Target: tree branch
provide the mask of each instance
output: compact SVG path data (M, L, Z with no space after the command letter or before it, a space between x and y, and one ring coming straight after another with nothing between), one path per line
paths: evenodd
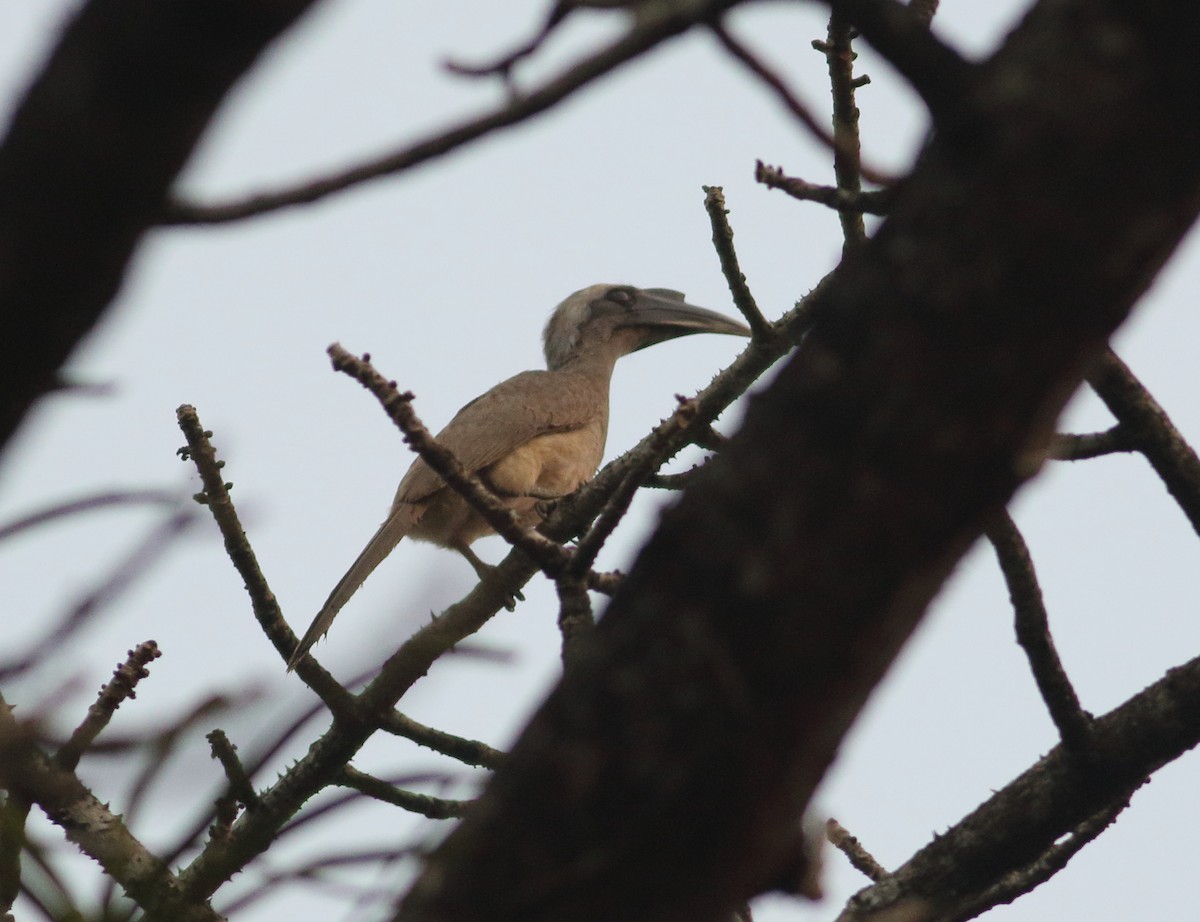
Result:
M202 900L191 898L182 893L178 880L167 867L131 834L121 819L93 796L72 771L57 765L46 755L28 729L15 721L8 706L0 701L0 785L22 801L39 806L51 821L63 829L68 839L101 865L144 910L146 919L156 922L219 922L220 917Z
M647 9L647 15L639 16L626 34L601 51L581 61L528 94L515 98L503 107L378 158L330 175L277 191L259 193L240 200L208 205L174 202L161 217L162 223L171 225L224 223L267 213L288 207L315 202L329 195L373 179L394 175L443 155L502 128L512 126L552 107L580 88L697 23L705 21L736 4L739 0L701 0L690 4L663 3Z
M1200 536L1200 459L1173 424L1166 413L1128 368L1115 354L1108 349L1088 377L1089 383L1117 419L1137 448L1147 459L1188 519L1196 533Z
M310 7L314 0L215 0L200 4L165 4L150 0L90 0L76 14L15 113L0 151L0 299L7 320L0 350L0 444L5 445L36 398L58 387L58 371L119 290L127 264L142 236L161 211L166 194L227 91L269 43Z
M859 13L900 12L924 40L902 49L903 69L946 80L934 110L972 98L987 117L985 138L1010 140L963 149L964 137L931 139L883 225L814 296L816 322L701 480L667 513L578 656L515 745L475 808L431 856L395 918L453 922L723 919L755 891L771 885L795 848L797 822L852 722L956 562L1044 457L1061 408L1200 211L1200 123L1177 118L1200 91L1200 9L1180 6L1125 6L1061 0L1035 7L988 63L967 67L951 51L926 61L930 35L905 10L890 3L833 3L877 45L908 37L908 28ZM1122 725L1132 735L1106 736L1106 774L1088 777L1077 760L1053 755L1051 784L1064 801L1057 819L975 863L942 849L942 868L988 883L1035 858L1059 835L1127 791L1157 759L1172 758L1200 737L1200 683L1186 667L1167 679L1152 711ZM1016 833L1030 831L1026 802L1006 802ZM943 877L922 898L951 900L960 880ZM980 847L996 841L985 826ZM1071 149L1069 179L1061 157Z

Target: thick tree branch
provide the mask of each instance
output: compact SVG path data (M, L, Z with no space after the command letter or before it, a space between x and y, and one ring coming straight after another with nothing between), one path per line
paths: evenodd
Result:
M378 727L388 727L394 705L448 648L479 630L537 570L526 554L514 549L497 567L492 581L478 586L411 637L384 664L377 678L358 696L356 706L335 709L335 723L311 746L306 756L260 796L259 810L241 816L225 842L213 843L179 875L187 894L209 896L271 844L279 829L351 759ZM540 529L555 541L566 541L582 532L603 508L614 487L650 461L661 464L701 432L808 329L813 317L812 302L825 288L823 283L776 323L784 335L764 344L752 342L734 362L693 398L694 416L673 414L635 447L604 467L594 479L560 503ZM206 464L205 492L227 497L215 461ZM194 448L208 443L197 419L188 443ZM222 530L230 535L241 534L235 520L220 519Z
M227 91L272 40L311 6L314 0L215 0L200 4L166 4L150 0L91 0L78 12L16 112L0 150L0 303L6 323L0 344L0 446L5 445L34 401L57 386L57 372L82 337L90 330L119 289L129 259L145 230L158 218L170 187Z
M879 45L906 40L892 59L947 83L937 93L986 131L972 142L961 129L933 137L883 225L815 296L816 323L791 361L749 407L744 426L664 520L561 681L511 751L478 804L431 857L396 918L454 922L720 919L774 880L795 852L798 820L854 718L958 558L1044 458L1060 408L1200 212L1200 121L1178 118L1200 93L1200 9L1182 5L1120 5L1058 0L1036 7L989 62L971 67L869 13L894 10L929 38L908 12L890 3L835 3L834 8ZM1140 781L1148 753L1171 759L1200 736L1200 710L1187 673L1165 679L1155 737L1131 719L1117 740L1115 779L1081 777L1081 767L1057 756L1052 766L1080 788L1063 785L1071 826L1049 829L979 870L990 886L1096 810ZM959 866L949 850L941 856L948 874Z

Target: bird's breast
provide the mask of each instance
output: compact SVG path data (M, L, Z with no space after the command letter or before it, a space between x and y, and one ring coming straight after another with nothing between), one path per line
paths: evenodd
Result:
M483 471L485 481L499 494L511 496L526 496L534 494L567 495L594 474L603 456L605 436L603 424L598 421L571 431L551 433L535 437Z

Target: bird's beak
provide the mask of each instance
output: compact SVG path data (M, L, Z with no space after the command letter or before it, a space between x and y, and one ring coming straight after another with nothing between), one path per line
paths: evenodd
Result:
M638 329L643 332L643 338L636 348L640 349L678 337L698 333L715 333L750 337L752 331L743 323L718 312L686 303L682 293L668 289L638 289L636 302L632 311L628 313L620 326Z

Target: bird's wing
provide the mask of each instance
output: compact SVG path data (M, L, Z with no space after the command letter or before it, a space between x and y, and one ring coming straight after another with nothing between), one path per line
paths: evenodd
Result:
M488 467L535 438L554 432L569 432L587 425L606 409L607 393L577 376L531 370L510 378L464 406L436 438L452 451L466 469L473 472ZM400 483L390 514L333 590L301 640L288 663L289 672L329 628L339 611L375 568L411 530L424 510L420 505L445 484L420 458L416 459Z
M505 380L464 406L435 438L453 453L466 470L475 473L498 461L538 436L556 432L568 432L585 426L605 409L608 392L599 390L587 380L577 376L545 371L527 371ZM420 502L445 484L419 457L411 466L398 487L393 507Z

